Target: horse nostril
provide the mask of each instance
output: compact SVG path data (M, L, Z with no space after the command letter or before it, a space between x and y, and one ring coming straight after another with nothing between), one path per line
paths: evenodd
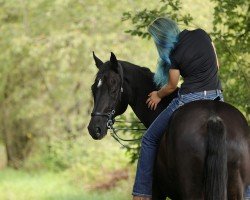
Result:
M101 131L100 127L96 127L95 129L97 137L100 137L101 133Z

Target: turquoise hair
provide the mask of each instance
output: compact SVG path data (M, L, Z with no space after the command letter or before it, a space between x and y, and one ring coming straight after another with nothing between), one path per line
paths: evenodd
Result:
M171 61L169 57L172 49L174 48L178 40L178 36L180 32L179 28L175 22L167 18L166 18L161 17L156 19L149 25L148 30L148 31L152 37L156 45L159 56L158 60L157 67L154 77L154 81L157 85L161 87L166 84L168 83L169 73L169 69L171 65Z

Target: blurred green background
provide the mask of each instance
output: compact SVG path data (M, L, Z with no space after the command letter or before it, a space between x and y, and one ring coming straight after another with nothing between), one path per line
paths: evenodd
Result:
M0 150L0 200L65 200L98 199L121 200L130 199L135 169L135 164L130 164L131 154L122 149L108 134L102 141L95 141L88 135L87 128L93 104L90 89L97 71L92 58L92 50L104 61L108 60L111 51L115 53L118 59L148 67L154 72L157 57L157 52L152 40L142 38L147 24L150 19L160 14L165 13L177 20L181 28L192 29L200 27L210 33L216 45L221 66L221 77L224 89L225 100L240 109L249 122L249 104L250 100L249 83L249 1L230 1L188 0L153 1L149 0L127 0L121 1L107 0L0 0Z

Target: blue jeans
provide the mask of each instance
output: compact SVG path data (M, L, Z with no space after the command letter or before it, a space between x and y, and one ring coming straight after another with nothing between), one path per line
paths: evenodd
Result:
M160 113L160 114L154 121L147 130L142 139L140 155L137 166L137 171L132 195L136 196L152 197L152 187L153 171L154 163L156 156L157 149L159 145L160 140L162 137L165 131L172 113L178 108L186 103L197 100L207 99L212 100L220 96L220 100L223 101L223 96L221 90L215 90L211 91L198 92L181 95L179 94L176 98L172 100L168 107Z
M245 192L245 199L250 200L250 185L248 185Z

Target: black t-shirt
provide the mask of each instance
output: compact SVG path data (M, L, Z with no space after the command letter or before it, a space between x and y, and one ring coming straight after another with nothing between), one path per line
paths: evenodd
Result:
M183 84L181 85L180 92L182 94L219 89L221 89L221 85L220 81L218 77L218 69L215 52L212 45L210 36L202 29L197 29L192 31L184 30L179 34L179 38L177 43L175 47L172 51L170 55L170 59L172 64L170 69L179 69L180 73L184 80Z

